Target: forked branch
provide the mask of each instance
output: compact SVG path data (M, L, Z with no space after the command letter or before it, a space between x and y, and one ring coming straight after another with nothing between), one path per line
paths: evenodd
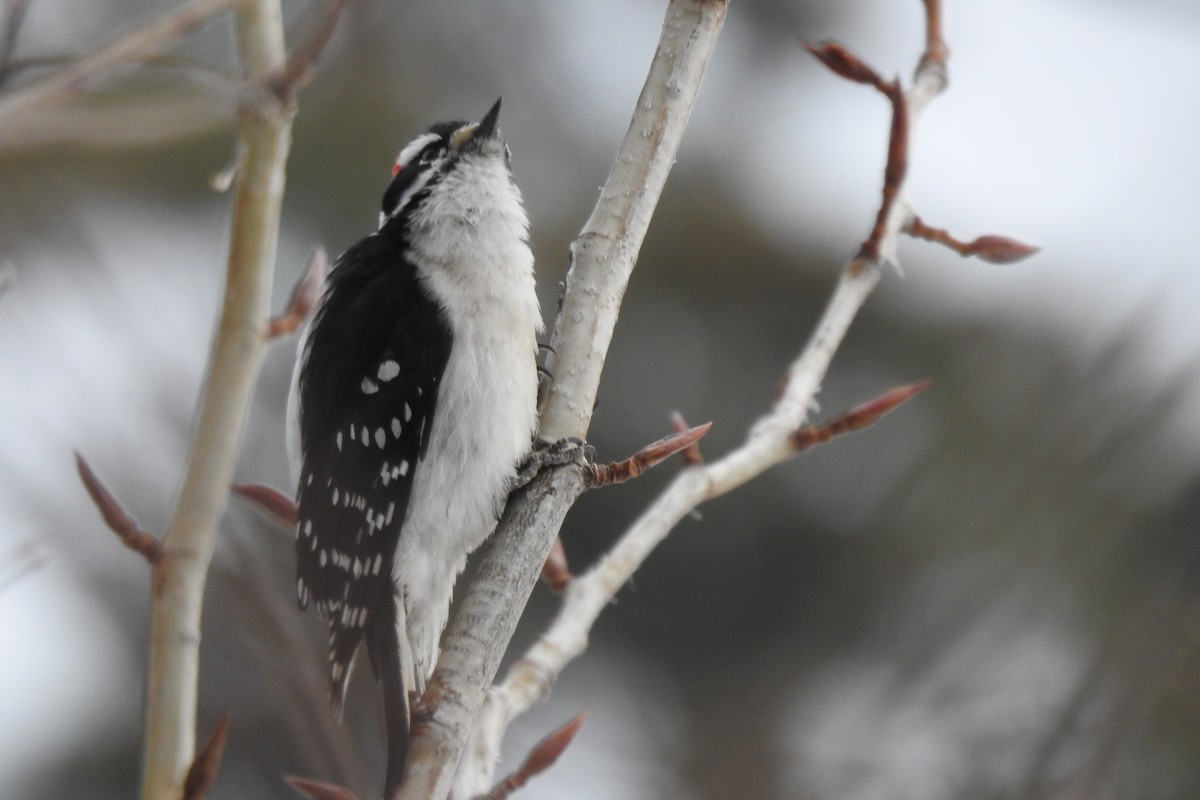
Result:
M926 0L926 43L911 87L904 91L898 81L886 81L844 47L830 44L809 48L839 75L878 88L892 105L892 118L880 207L868 237L843 267L840 279L809 342L787 371L780 395L770 412L753 426L742 446L718 460L704 462L696 449L688 450L690 464L593 568L569 583L559 615L551 627L488 695L462 769L461 786L470 786L471 770L486 776L509 722L546 694L563 667L584 650L594 620L657 545L681 519L702 502L733 490L803 449L843 433L865 427L926 387L925 383L901 387L852 410L820 427L803 426L833 357L857 313L881 278L883 263L895 263L896 240L912 215L904 194L913 129L926 104L946 86L946 46L942 40L938 0Z

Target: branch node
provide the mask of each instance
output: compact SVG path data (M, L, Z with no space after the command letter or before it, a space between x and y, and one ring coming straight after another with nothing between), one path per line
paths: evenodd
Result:
M349 0L329 0L319 18L315 20L302 40L296 45L284 64L264 79L264 86L286 107L291 107L295 100L296 92L310 82L315 65L336 28L337 22Z

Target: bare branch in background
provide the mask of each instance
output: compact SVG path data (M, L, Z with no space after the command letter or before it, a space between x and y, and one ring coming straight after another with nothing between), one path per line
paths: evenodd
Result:
M249 0L194 0L124 34L91 54L73 61L60 70L38 81L0 96L0 128L21 124L22 117L75 100L99 80L108 76L115 68L139 63L161 53L182 37L229 8L245 5Z
M105 523L121 540L127 548L143 556L152 566L157 564L162 556L162 544L153 536L140 528L98 478L82 456L76 452L76 466L85 488L100 512Z
M226 499L249 401L260 366L267 322L293 110L279 105L244 107L239 117L239 143L245 155L232 205L233 218L222 309L213 344L196 427L180 497L163 541L164 555L156 565L146 697L142 787L142 800L174 800L179 797L195 746L195 724L199 668L200 623L204 586L214 546L216 525ZM239 55L247 81L260 81L283 65L285 55L280 0L256 0L239 5L235 25Z
M565 665L584 650L593 622L659 542L701 502L733 490L801 450L842 433L863 428L925 388L927 382L897 388L818 427L802 426L834 355L858 311L880 279L883 262L895 262L896 240L912 214L904 192L913 125L928 102L946 86L946 48L940 33L940 9L936 0L926 0L926 45L911 88L903 92L898 81L885 81L846 48L831 44L809 49L840 76L877 87L888 99L893 109L880 208L868 238L842 269L841 277L807 345L790 367L772 411L754 425L743 445L717 461L703 462L693 450L687 467L600 561L568 585L561 610L553 625L488 695L462 766L457 797L495 763L504 730L516 716L544 697Z
M309 82L316 63L336 28L338 19L348 3L348 0L327 0L323 8L317 12L317 18L299 43L294 46L285 64L274 74L267 78L267 83L281 100L286 103L292 102L294 93Z
M298 520L298 509L293 498L271 487L255 484L235 484L231 486L231 491L249 502L265 513L284 528L290 530L294 529Z
M307 267L303 275L294 287L290 298L288 310L282 315L273 318L269 321L266 332L267 338L275 338L292 333L303 324L318 300L323 287L328 265L328 257L323 247L318 246L314 249L309 258Z

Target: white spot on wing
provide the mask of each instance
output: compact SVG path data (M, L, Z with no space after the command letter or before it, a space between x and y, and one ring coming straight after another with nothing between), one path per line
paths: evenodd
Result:
M388 360L381 363L378 370L377 376L380 381L386 382L392 380L399 374L400 370L399 364L393 360Z
M391 431L394 437L399 438L401 434L402 428L401 423L399 419L394 416L391 420Z
M360 387L362 392L369 395L378 392L379 388L378 384L368 377L364 377Z
M375 441L378 447L383 448L386 442L386 434L383 428L380 427L375 430Z
M338 451L341 451L343 446L343 434L339 431L336 435L336 444ZM309 479L310 483L312 477L310 474Z
M407 476L409 469L409 462L406 460L402 460L398 468L399 474L401 476Z
M361 430L361 442L363 446L368 446L369 442L369 434L365 425Z
M412 410L410 405L405 401L404 408L404 421L407 422L411 420L412 416Z

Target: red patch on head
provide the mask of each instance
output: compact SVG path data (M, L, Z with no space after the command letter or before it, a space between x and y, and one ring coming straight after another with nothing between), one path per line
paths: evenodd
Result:
M403 167L403 165L397 161L392 168L392 173L393 177L399 173Z

